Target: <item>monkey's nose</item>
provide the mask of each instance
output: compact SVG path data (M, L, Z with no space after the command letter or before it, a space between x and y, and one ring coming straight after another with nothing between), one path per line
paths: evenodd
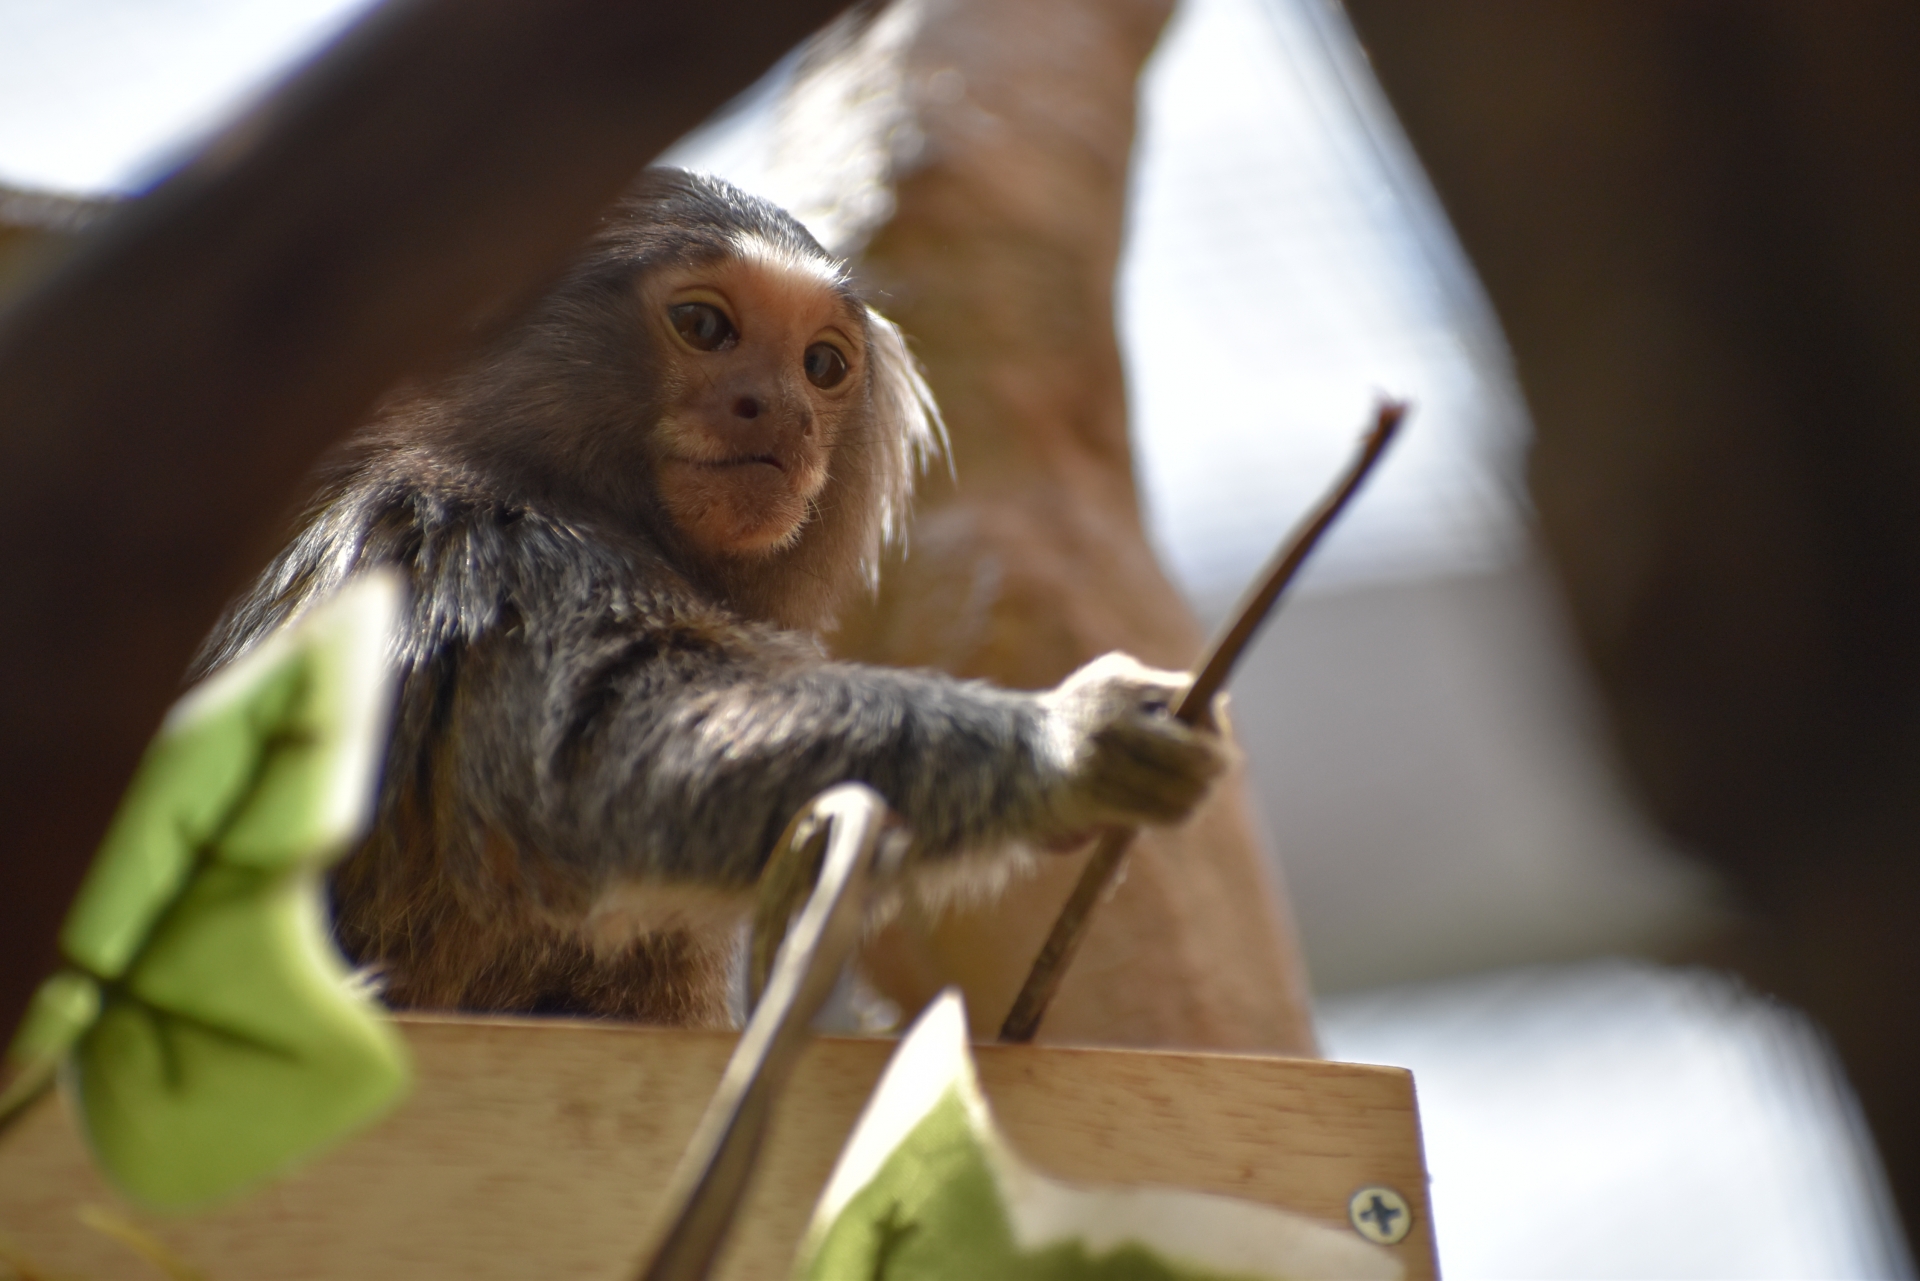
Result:
M734 402L733 409L734 414L743 419L753 419L759 416L762 410L762 403L753 396L741 396Z

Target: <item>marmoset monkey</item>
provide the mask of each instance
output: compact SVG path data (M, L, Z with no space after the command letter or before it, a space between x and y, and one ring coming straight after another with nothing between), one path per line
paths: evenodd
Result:
M1165 713L1187 679L1110 654L1042 694L1013 692L933 673L829 661L813 634L849 593L873 581L884 544L899 535L916 473L938 446L938 415L897 330L858 299L845 269L784 211L712 178L648 170L531 315L456 372L391 404L335 457L297 534L208 639L201 669L223 664L366 566L397 565L410 585L399 701L372 833L332 879L337 936L353 960L384 969L386 999L398 1006L625 1016L674 1023L725 1019L727 960L756 876L789 818L814 794L841 780L867 782L906 820L916 869L1003 868L1021 845L1059 845L1105 824L1173 822L1191 811L1226 760L1222 741Z

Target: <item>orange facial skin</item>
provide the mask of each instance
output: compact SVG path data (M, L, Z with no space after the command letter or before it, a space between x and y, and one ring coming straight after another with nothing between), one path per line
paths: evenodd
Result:
M676 525L701 551L709 555L755 556L789 545L799 537L828 478L829 461L845 420L857 410L866 380L865 324L861 313L814 264L793 261L765 247L749 244L738 257L652 273L641 285L642 313L670 357L663 372L657 441L660 493Z

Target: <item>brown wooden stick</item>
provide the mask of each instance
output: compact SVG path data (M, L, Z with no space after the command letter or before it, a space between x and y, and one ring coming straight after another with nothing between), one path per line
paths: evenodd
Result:
M1225 628L1216 638L1173 714L1187 724L1200 724L1234 666L1316 545L1369 475L1401 424L1409 407L1403 402L1384 400L1377 406L1373 423L1345 474L1290 536L1242 600ZM1031 1041L1085 933L1086 924L1124 862L1138 829L1124 826L1103 834L1073 891L1060 912L1002 1026L999 1039L1010 1043Z

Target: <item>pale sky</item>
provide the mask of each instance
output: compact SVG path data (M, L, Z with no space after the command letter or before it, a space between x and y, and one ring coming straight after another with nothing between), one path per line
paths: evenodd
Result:
M137 190L174 153L232 112L263 84L307 56L367 7L370 0L0 0L0 182L70 193Z

